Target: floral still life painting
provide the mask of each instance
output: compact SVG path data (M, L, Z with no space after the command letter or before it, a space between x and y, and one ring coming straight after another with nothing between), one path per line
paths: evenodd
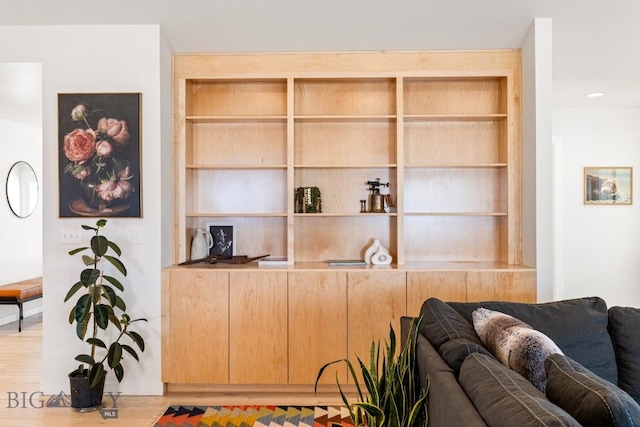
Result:
M60 217L97 216L141 217L140 142L140 93L118 93L116 94L58 94L59 146L59 201Z

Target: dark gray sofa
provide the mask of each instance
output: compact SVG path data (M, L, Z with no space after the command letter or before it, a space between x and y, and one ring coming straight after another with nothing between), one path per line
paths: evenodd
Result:
M617 307L607 308L606 302L596 296L541 304L530 304L503 302L447 303L434 298L425 301L420 314L421 320L416 333L416 354L419 378L423 385L430 381L428 408L429 426L569 426L592 425L640 426L640 309ZM552 355L545 361L548 383L546 395L537 389L523 377L498 362L473 330L472 312L480 307L508 314L523 321L552 339L565 355ZM402 338L406 341L412 318L401 318Z

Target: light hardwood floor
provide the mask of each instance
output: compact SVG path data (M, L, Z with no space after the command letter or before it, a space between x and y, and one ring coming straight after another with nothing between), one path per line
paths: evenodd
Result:
M174 392L159 396L121 396L117 399L118 419L102 419L100 412L78 413L67 407L59 408L35 407L42 406L49 396L41 396L37 393L39 389L42 375L41 361L42 357L42 315L38 314L24 319L22 333L17 332L17 322L0 327L0 427L24 427L101 426L121 427L152 426L157 417L161 415L167 406L173 404L201 404L205 405L242 404L321 405L341 405L340 397L334 392L320 394L306 393L277 393L259 390L248 392ZM108 397L104 397L105 408L113 408L113 401ZM30 396L35 392L31 403Z

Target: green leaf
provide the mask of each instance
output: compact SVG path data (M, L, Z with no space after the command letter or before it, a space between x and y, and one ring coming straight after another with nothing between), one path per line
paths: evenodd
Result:
M107 328L109 320L109 315L113 312L110 306L105 304L97 304L95 307L95 316L97 325L103 330Z
M145 347L144 341L142 337L137 333L134 331L127 331L126 333L137 345L140 349L142 351L144 351Z
M105 348L106 350L106 345L101 339L95 338L89 338L85 341L91 345L94 345L101 348Z
M108 260L119 272L125 276L127 275L127 271L123 263L117 258L111 256L105 255L104 258Z
M123 343L122 348L138 361L139 361L139 358L137 354L133 348Z
M100 270L96 269L85 269L81 272L80 276L80 280L85 287L87 287L96 283L96 282L100 276Z
M111 241L108 241L107 243L110 248L119 256L117 257L121 256L121 250L117 244Z
M80 362L85 363L91 366L95 365L96 362L95 362L94 358L89 355L85 354L82 354L75 357L75 360Z
M103 294L109 302L112 307L116 305L117 301L116 296L117 298L115 291L110 287L106 285L103 285L102 288L104 292L104 294Z
M85 230L90 230L97 231L98 229L94 227L86 225L82 225L81 227Z
M76 329L76 333L78 337L82 340L84 340L88 327L92 317L91 312L88 312L88 314L86 318L81 320L77 320Z
M90 387L94 387L98 385L102 378L106 373L102 364L103 363L96 363L96 364L92 366L89 378L90 382Z
M96 235L91 238L91 248L95 255L99 257L104 256L108 249L108 239L103 236Z
M114 324L118 329L118 330L122 330L122 327L120 322L113 312L109 315L109 319L113 325Z
M106 219L99 219L96 223L97 227L104 227L106 225L107 221Z
M124 369L122 365L123 364L119 364L113 368L118 382L121 382L124 376Z
M76 308L74 305L70 311L68 320L69 322L69 324L73 324L73 323L75 320L75 314Z
M87 255L83 255L82 258L82 260L85 266L91 266L96 264L97 262L97 260L93 257L91 257Z
M115 278L107 275L103 275L103 278L106 280L115 287L119 289L120 291L124 291L124 286Z
M126 311L126 304L122 298L116 295L116 302L115 307L116 307L123 311L123 312Z
M88 287L87 292L87 294L91 296L91 300L93 304L96 304L100 302L102 297L101 291L101 287L96 284L97 285L92 285Z
M64 302L67 302L78 290L84 286L82 282L78 281L80 282L75 283L69 291L65 297Z
M82 247L69 251L69 255L74 255L78 253L87 249L89 248L87 247Z
M119 365L122 358L122 346L117 342L113 342L109 348L108 353L108 364L111 368L115 368L118 364Z

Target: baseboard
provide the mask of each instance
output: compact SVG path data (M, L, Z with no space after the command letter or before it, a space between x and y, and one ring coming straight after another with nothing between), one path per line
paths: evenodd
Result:
M104 389L104 393L108 393L125 395L134 395L159 396L163 395L164 388L162 383L150 381L139 381L118 383L114 376L110 373L107 378ZM69 395L69 381L63 382L41 382L40 386L40 390L45 396L53 395L57 395L63 392ZM113 377L113 382L109 381L109 376Z

